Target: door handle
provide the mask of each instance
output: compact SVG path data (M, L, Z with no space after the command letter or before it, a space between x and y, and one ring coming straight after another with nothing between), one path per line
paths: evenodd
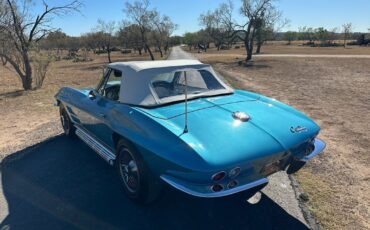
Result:
M102 113L100 113L99 116L103 118L106 118L106 114Z

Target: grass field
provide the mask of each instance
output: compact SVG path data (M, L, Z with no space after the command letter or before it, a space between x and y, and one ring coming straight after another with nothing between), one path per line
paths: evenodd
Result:
M362 58L327 58L255 57L253 67L242 67L236 64L245 54L244 48L222 51L210 50L206 53L195 54L200 60L212 64L236 87L258 92L285 102L301 110L318 122L322 129L320 136L328 145L325 153L314 159L297 175L302 187L309 197L308 205L325 229L370 229L370 150L370 59ZM53 97L59 88L63 86L81 87L95 85L101 76L103 67L106 63L106 57L93 55L93 62L75 63L68 61L59 61L52 64L43 87L36 91L23 92L19 80L12 70L0 66L0 131L0 154L10 148L22 147L31 138L34 129L44 129L45 125L51 122L58 122L58 111L53 105ZM317 48L273 44L263 47L262 52L268 54L362 54L370 55L370 47L328 48ZM148 56L128 55L113 53L113 61L148 59ZM41 140L51 134L47 131L37 138Z

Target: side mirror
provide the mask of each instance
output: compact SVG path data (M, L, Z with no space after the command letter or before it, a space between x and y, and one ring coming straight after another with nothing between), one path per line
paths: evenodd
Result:
M88 95L89 99L92 100L96 99L96 96L93 90L91 90Z

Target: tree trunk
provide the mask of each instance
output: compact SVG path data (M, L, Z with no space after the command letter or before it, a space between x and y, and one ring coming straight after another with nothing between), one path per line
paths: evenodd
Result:
M247 62L251 60L252 60L252 52L253 48L251 46L248 41L246 43L245 41L246 53L247 51L247 56L245 61Z
M261 50L261 49L263 42L258 42L257 45L256 53L259 54L260 54Z
M157 47L160 53L161 58L163 58L163 52L160 46Z
M26 51L24 51L23 55L22 53L23 59L25 70L25 75L21 76L22 81L22 85L25 91L33 89L32 88L32 69L28 55L28 52Z
M169 43L167 40L165 47L164 48L165 53L166 55L169 48Z
M148 51L151 58L151 60L155 60L154 56L151 50L147 44L146 43L144 48Z
M107 50L108 58L109 63L112 63L111 58L111 51L110 46L107 46Z
M248 38L246 38L245 42L244 42L247 54L246 61L247 62L251 60L252 60L253 50L253 37L249 37L248 35Z
M22 56L23 62L24 60L24 65L26 73L23 73L23 72L18 64L8 56L6 54L0 53L1 58L2 60L5 59L5 62L9 62L13 67L15 71L16 71L22 82L23 89L26 90L31 90L32 88L32 70L28 57L28 55L23 53Z
M1 60L4 67L7 63L7 59L5 59L5 58L1 56Z
M142 54L142 48L138 48L139 55L141 56Z
M108 59L109 63L112 63L111 58L111 52L108 48Z
M254 32L252 32L252 27L253 21L251 21L248 25L245 36L244 41L245 48L247 53L247 56L245 60L247 62L251 60L252 60L253 50L253 46Z

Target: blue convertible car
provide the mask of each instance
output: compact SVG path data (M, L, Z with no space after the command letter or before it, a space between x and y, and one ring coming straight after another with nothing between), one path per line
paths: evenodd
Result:
M146 203L152 201L157 197L164 182L183 192L199 197L221 197L251 189L262 188L268 181L267 176L283 169L292 174L300 169L306 161L323 151L326 143L316 138L320 130L319 126L304 114L276 100L251 92L233 89L220 80L212 67L195 60L172 60L166 61L122 62L109 64L100 82L93 88L76 89L65 87L56 94L56 103L60 109L61 121L66 135L79 137L111 165L116 167L126 193L134 201Z

